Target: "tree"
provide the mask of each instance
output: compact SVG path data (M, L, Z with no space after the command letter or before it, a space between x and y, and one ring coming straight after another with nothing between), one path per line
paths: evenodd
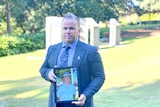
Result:
M124 0L126 5L126 7L131 8L129 9L135 10L131 12L135 12L140 16L146 13L160 13L160 7L159 9L160 1L160 0Z
M8 0L6 2L6 11L7 23L7 33L12 33L10 19L10 4Z
M7 3L5 2L8 1L9 4L10 2L10 15L8 15L8 18L11 14L12 21L13 19L16 23L16 26L21 28L23 34L28 32L32 33L42 30L40 29L44 29L45 23L45 17L48 16L59 16L61 17L68 12L72 12L78 16L81 17L93 17L97 22L101 21L105 21L110 19L111 18L118 18L119 11L118 11L120 6L119 5L117 0L114 4L113 0L109 1L111 0L77 0L3 0L3 3ZM0 1L0 5L3 6L2 1ZM6 24L8 25L11 23L9 22Z
M52 5L50 0L22 0L20 0L24 2L18 2L12 7L13 9L13 13L15 17L16 23L17 21L17 26L21 28L23 33L30 32L30 33L34 33L40 31L42 29L44 29L45 19L46 16L51 14L52 12L53 14L53 5ZM16 12L18 9L18 13Z
M86 1L81 2L83 1L77 1L75 5L75 9L76 7L75 11L76 15L80 17L91 17L95 19L97 21L101 20L102 18L102 8L99 2L98 4L96 1L90 1L86 0Z
M117 18L117 12L115 12L115 10L110 7L111 6L106 3L108 2L103 2L100 0L71 0L67 1L69 0L53 0L54 8L54 14L57 16L62 16L67 12L72 12L78 16L79 17L93 17L97 22L99 21L103 21L107 20L111 17L113 17Z
M150 25L150 20L152 12L153 13L160 13L160 7L159 9L160 1L160 0L124 0L126 5L130 10L129 11L131 14L136 13L137 13L137 14L139 17L143 15L144 14L148 14L149 16L148 22Z
M6 22L7 24L6 25L8 26L6 27L7 33L12 33L11 23L10 24L11 14L10 14L10 0L2 0L2 1L0 1L0 5L4 5L4 10L5 10L5 13L4 16L1 16L1 17L4 17L3 19L6 19ZM3 7L2 7L3 8ZM6 18L5 17L6 17Z

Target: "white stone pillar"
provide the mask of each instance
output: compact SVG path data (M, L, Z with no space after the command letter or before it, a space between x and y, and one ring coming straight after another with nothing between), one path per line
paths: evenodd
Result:
M120 37L120 24L116 21L117 20L113 18L111 20L110 18L110 23L109 27L110 25L109 36L109 45L112 46L119 45L120 43L121 38Z
M61 42L62 38L61 40L61 24L62 18L61 17L49 16L51 17L46 17L46 48L47 50L49 46L53 44L55 44Z
M90 44L94 46L97 46L98 48L99 44L99 26L92 26L90 29Z
M88 44L88 37L89 39L88 31L88 27L87 22L85 18L80 18L80 30L81 28L80 35L80 40Z

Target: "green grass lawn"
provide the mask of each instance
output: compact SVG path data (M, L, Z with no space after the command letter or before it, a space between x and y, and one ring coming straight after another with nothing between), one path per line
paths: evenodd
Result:
M121 42L121 45L114 47L108 47L107 45L101 46L100 53L102 57L105 69L106 75L106 80L103 86L100 91L96 94L94 98L95 102L95 107L159 107L160 103L160 42L160 36L158 35L142 38L127 40ZM42 79L39 73L39 69L44 59L45 55L45 50L39 50L34 52L23 54L4 57L0 57L0 107L47 107L49 83Z

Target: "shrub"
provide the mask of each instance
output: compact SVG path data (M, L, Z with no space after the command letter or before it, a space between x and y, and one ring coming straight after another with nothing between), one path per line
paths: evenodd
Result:
M100 28L100 38L105 38L107 33L109 32L109 28Z
M4 35L0 37L0 56L14 55L15 54L24 53L32 51L39 49L41 49L45 48L45 38L44 31L43 33L39 33L32 35L34 34L30 35L28 33L28 35L12 36L8 36Z
M34 34L29 34L21 35L20 38L22 38L26 41L25 42L23 45L27 47L29 51L36 50L37 49L41 49L45 48L45 35L43 31L43 33L41 32L42 33L37 33L33 35ZM26 46L27 45L29 46Z
M14 37L7 36L4 36L0 37L0 44L1 42L0 49L0 56L12 55L16 53L18 53L18 49L16 49L16 44L18 44L18 38Z

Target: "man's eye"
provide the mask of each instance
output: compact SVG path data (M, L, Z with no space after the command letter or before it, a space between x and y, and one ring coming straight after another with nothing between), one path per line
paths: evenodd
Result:
M72 30L75 28L73 27L69 28Z

